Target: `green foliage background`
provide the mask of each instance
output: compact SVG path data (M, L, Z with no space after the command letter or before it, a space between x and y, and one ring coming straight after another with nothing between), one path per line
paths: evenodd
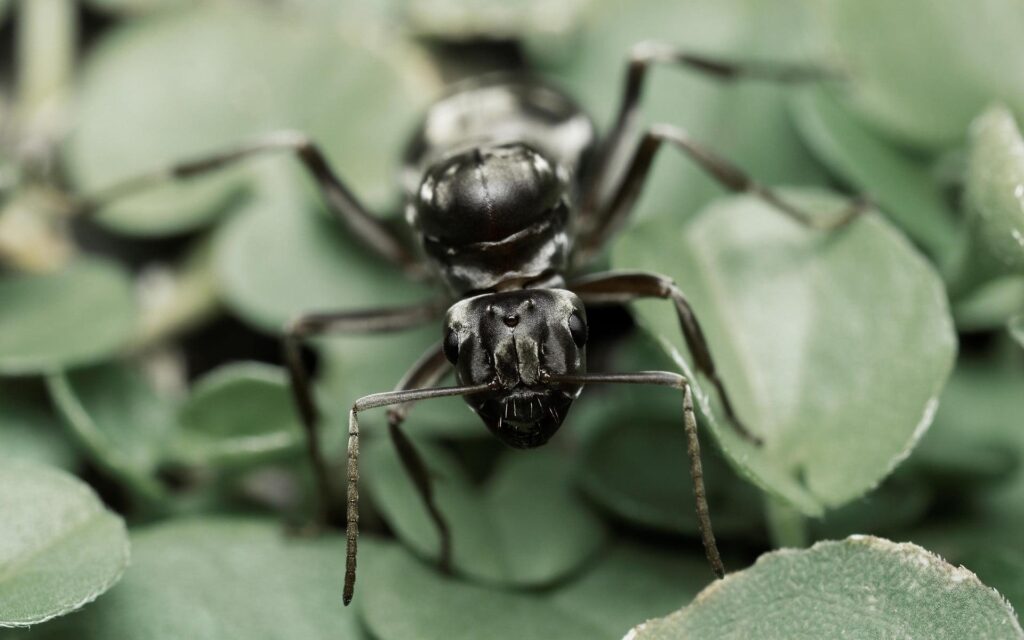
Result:
M1024 638L1014 607L1024 607L1024 224L1024 6L999 0L745 0L407 1L363 3L317 0L25 0L0 4L16 53L4 66L0 122L0 625L0 640L27 638L621 638ZM301 311L398 305L430 296L356 246L326 215L306 176L286 157L260 159L214 176L151 190L84 220L69 214L68 200L126 177L286 127L314 137L355 190L379 211L399 211L397 171L404 143L423 108L453 80L494 69L528 70L566 88L606 128L631 45L651 38L725 58L813 63L840 72L841 81L801 86L719 82L667 67L651 72L643 123L675 123L822 218L835 214L852 194L868 194L877 207L843 231L828 236L801 228L750 196L727 195L685 159L664 152L629 227L601 259L609 267L653 270L673 277L693 302L741 415L766 444L751 447L715 418L721 410L691 369L671 308L654 301L602 314L591 361L602 370L679 369L696 384L710 505L730 576L713 583L696 535L677 397L666 391L588 390L548 448L526 453L502 449L457 398L416 406L407 428L428 460L454 534L454 577L436 571L437 537L382 430L383 415L365 416L360 576L353 608L341 606L344 545L339 527L307 537L312 485L275 342L281 324ZM431 326L402 335L327 338L313 344L333 478L343 483L345 415L357 396L390 389L439 332Z

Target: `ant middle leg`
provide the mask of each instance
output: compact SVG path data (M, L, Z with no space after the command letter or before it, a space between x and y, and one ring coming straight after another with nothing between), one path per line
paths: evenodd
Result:
M748 429L738 415L718 371L705 336L691 305L677 285L668 277L652 273L633 271L612 271L590 275L569 283L568 288L578 295L585 304L624 304L641 298L657 298L673 301L681 331L698 371L707 377L715 387L730 425L742 437L751 443L760 445L763 441Z
M450 573L452 550L451 533L448 524L436 503L429 469L413 443L401 427L415 401L411 401L390 408L387 413L390 438L408 475L412 481L438 532L440 544L439 566L443 572ZM439 343L428 350L413 366L395 388L395 392L406 391L418 388L428 388L436 386L451 370L451 365L445 357Z
M285 326L282 339L283 353L294 401L299 414L306 438L307 454L311 464L317 491L316 520L322 524L328 519L331 500L330 484L320 439L320 414L314 399L312 382L301 355L301 347L307 339L331 333L378 333L413 328L438 317L444 310L443 301L438 300L410 306L373 310L309 313L298 316Z
M294 155L314 181L329 209L365 246L412 277L421 278L425 273L425 267L409 244L392 226L394 221L385 220L369 212L333 169L319 146L304 134L293 131L280 131L261 136L234 148L176 163L164 168L127 178L74 202L78 210L88 215L117 201L165 183L197 177L237 164L249 158L281 152L288 152Z

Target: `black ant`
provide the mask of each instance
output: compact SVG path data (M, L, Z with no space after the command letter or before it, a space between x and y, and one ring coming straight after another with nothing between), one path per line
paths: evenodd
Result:
M674 125L650 126L637 143L631 134L647 72L653 63L676 64L724 80L747 77L786 82L828 79L830 73L804 66L728 62L688 53L666 45L645 42L632 50L616 120L601 145L592 120L566 94L530 78L492 77L461 83L430 107L407 149L402 176L406 205L404 234L398 217L388 220L371 215L334 172L314 142L297 132L271 134L244 146L121 182L86 203L90 210L166 180L190 178L265 152L292 151L312 175L330 208L344 226L379 257L414 278L435 277L448 294L424 303L400 308L310 313L297 317L284 328L285 354L296 402L305 430L323 513L329 503L329 484L318 435L319 417L299 350L305 338L330 332L382 332L406 329L445 316L442 340L418 360L393 391L358 398L350 412L347 483L347 564L343 600L350 603L355 583L358 513L359 412L389 405L389 434L440 534L442 568L449 571L452 547L448 527L434 500L428 469L400 427L414 401L461 395L495 435L513 448L535 448L545 443L559 428L586 383L643 384L671 387L682 391L684 427L700 532L710 566L718 578L725 575L708 514L690 384L681 374L662 371L602 374L586 373L585 348L589 334L584 304L624 303L644 297L671 300L697 369L713 384L732 427L749 442L760 442L739 420L719 375L699 323L682 291L669 278L651 273L616 271L566 278L586 266L627 219L658 151L665 143L680 150L729 191L753 193L802 225L826 230L844 226L865 208L865 202L856 199L837 219L826 223L783 199ZM453 366L460 386L435 387ZM632 149L622 171L613 166Z

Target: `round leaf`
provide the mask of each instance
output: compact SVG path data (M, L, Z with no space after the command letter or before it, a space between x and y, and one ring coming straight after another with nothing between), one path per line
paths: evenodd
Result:
M704 328L722 376L745 423L765 440L759 448L743 441L725 423L710 423L728 458L746 477L810 515L841 505L873 488L906 456L929 425L953 361L956 344L943 287L934 271L890 225L875 215L866 215L839 233L827 234L806 230L752 196L724 200L706 209L685 229L659 221L633 229L614 249L614 266L650 270L671 276L688 295ZM669 304L653 301L635 305L641 321L660 337L680 367L687 371L676 315ZM791 192L786 195L821 215L842 209L844 201L818 193Z
M59 420L45 404L45 400L32 397L25 385L3 382L0 386L0 458L26 460L71 470L77 462L75 452L64 437L59 424Z
M486 485L479 488L473 486L455 459L436 446L420 444L418 448L431 471L437 503L451 530L453 567L459 572L480 580L502 584L533 585L549 584L575 570L596 553L605 541L605 530L599 519L573 494L567 461L549 452L511 453L503 457ZM439 536L413 484L389 441L380 438L363 450L366 483L383 516L402 541L422 556L434 559L439 558Z
M161 169L171 163L237 146L255 135L282 129L301 129L318 141L344 178L373 204L392 203L395 189L390 179L405 135L421 105L437 88L434 72L408 46L396 41L370 46L369 39L311 20L299 20L273 8L227 3L203 3L194 10L174 12L127 24L101 42L86 68L79 105L79 123L66 149L69 169L82 191L94 191L141 171ZM245 166L179 184L156 188L113 205L99 219L123 233L166 234L195 228L212 220L252 179Z
M128 563L129 550L127 534L122 519L107 510L89 487L72 476L52 468L6 460L0 467L0 571L0 627L33 625L70 612L94 600L117 582Z
M156 498L163 494L162 488L155 478L168 439L176 428L172 403L155 393L139 373L122 364L107 364L99 366L51 375L47 380L51 395L71 434L88 454L94 463L145 495Z
M705 589L690 605L670 616L638 626L627 637L631 640L658 640L710 637L722 640L751 638L797 640L830 637L866 638L893 637L927 640L978 638L993 640L1024 638L1024 633L1008 603L967 569L953 567L935 555L915 545L856 535L841 542L822 542L804 551L784 550L766 554L751 568L726 577Z
M854 188L868 194L876 200L886 214L934 258L945 258L957 239L953 215L927 165L920 160L912 158L880 138L830 93L822 89L803 91L794 102L796 123L804 138L823 162Z
M971 119L992 99L1003 99L1016 110L1024 110L1024 86L1018 80L1024 72L1024 43L1018 35L1024 30L1024 5L995 0L966 3L953 1L909 0L897 4L882 0L831 0L820 4L835 52L852 79L849 84L851 105L875 125L899 140L933 150L961 140Z
M532 638L558 638L562 640L590 640L615 637L588 620L557 607L546 596L492 589L447 578L396 545L382 549L360 565L360 584L354 601L366 626L379 640L475 640L482 638L497 640Z
M550 595L550 600L561 609L571 613L605 630L601 637L618 638L637 621L663 615L677 608L682 602L688 602L706 585L714 579L702 552L687 553L677 548L659 547L649 541L644 545L619 543L603 554L598 564L576 579Z
M1024 314L1023 314L1012 317L1008 322L1007 328L1013 338L1024 348Z
M361 637L354 612L342 606L340 593L345 559L344 540L334 537L313 540L287 539L278 523L227 519L180 520L134 532L132 539L133 559L122 583L106 597L78 615L38 629L42 638L78 638L82 640L107 640L113 638L146 638L150 640L217 640L287 638L298 640L353 640ZM360 543L368 555L373 555L373 541L364 537Z
M136 310L129 278L121 268L112 263L94 259L79 259L59 272L45 275L14 275L0 276L0 371L4 374L31 374L92 363L112 356L130 340L135 328Z
M1024 139L1012 114L1003 107L996 106L983 113L972 125L969 149L965 199L969 214L968 235L961 261L955 268L954 291L961 293L983 282L1002 276L1024 274Z
M305 442L293 404L285 374L279 368L253 362L231 364L218 368L195 383L190 396L178 413L180 428L176 433L172 446L175 460L186 464L202 466L215 465L249 466L296 451Z

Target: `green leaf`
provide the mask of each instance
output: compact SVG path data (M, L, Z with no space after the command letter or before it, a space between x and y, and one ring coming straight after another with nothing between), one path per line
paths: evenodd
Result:
M142 171L166 167L169 163L233 147L258 134L283 129L301 129L320 143L342 176L373 205L391 204L396 190L390 179L408 128L425 100L437 90L436 75L420 56L399 41L373 42L373 35L333 29L334 21L299 20L279 9L237 3L203 3L194 10L173 12L126 24L102 40L87 64L79 102L78 123L65 154L70 171L81 191L94 191ZM119 203L102 214L99 220L124 233L159 235L197 228L213 220L255 177L244 167L180 184L157 188ZM273 169L284 173L296 160L281 160Z
M0 382L0 459L15 459L35 462L72 471L77 462L74 450L64 438L57 418L46 404L44 399L33 397L26 383Z
M953 293L960 295L980 284L1002 276L1024 274L1024 138L1013 116L1005 107L993 106L977 118L971 128L966 184L965 202L968 210L968 232L959 263L953 265Z
M752 196L720 200L683 229L666 221L642 225L623 237L612 253L615 267L656 271L674 278L690 298L741 418L766 441L761 448L747 444L725 424L711 422L711 427L731 463L756 484L812 516L845 503L873 488L907 455L931 421L943 385L952 365L956 344L943 287L931 266L887 223L876 215L866 215L839 233L827 234L806 230ZM661 338L680 367L687 372L676 316L670 304L653 300L635 305L641 322ZM785 196L822 215L842 209L843 200L819 193L789 192Z
M537 585L549 584L578 568L598 551L605 541L606 532L601 522L573 493L567 460L550 452L513 452L501 458L492 476L483 487L474 487L456 459L435 445L419 444L417 448L430 468L437 502L451 529L453 566L459 572L479 580L500 584ZM402 541L420 555L432 559L439 558L439 537L429 516L390 442L379 438L365 447L363 453L366 484L383 516Z
M1007 478L1024 463L1024 434L1020 427L1020 416L1024 415L1024 371L1021 367L1001 368L989 360L962 357L943 393L932 427L922 441L910 463L931 472L933 484L940 480L957 487Z
M955 301L953 312L957 328L966 332L988 331L1001 329L1024 305L1024 276L1010 276L996 279L978 286Z
M933 151L961 141L971 119L993 99L1005 100L1014 110L1024 110L1024 88L1018 80L1024 72L1024 43L1018 35L1024 30L1024 6L999 0L982 0L970 3L926 0L908 0L897 4L881 0L831 0L819 4L835 53L852 78L849 87L849 103L872 124L899 141Z
M118 581L128 563L129 549L127 535L121 518L107 510L89 487L72 476L52 468L6 460L0 468L0 552L0 627L33 625L68 613L96 599Z
M783 550L763 555L754 566L709 586L688 606L666 618L650 621L632 630L629 640L661 640L708 637L724 640L746 638L796 640L829 637L868 638L889 637L935 640L973 638L992 640L1024 638L1024 633L1007 601L968 570L951 566L939 557L915 545L864 536L854 536L840 542L822 542L805 551Z
M139 14L161 10L174 9L192 4L196 4L196 0L86 0L87 4L99 10L131 16Z
M793 35L814 32L800 2L776 2L768 4L754 0L726 0L711 2L600 0L588 11L586 27L572 43L566 59L547 64L546 71L576 96L604 130L609 126L623 89L621 84L631 48L640 41L657 40L680 46L683 50L733 59L800 60L800 38ZM798 138L788 114L787 97L793 88L765 82L722 83L698 72L661 65L649 74L638 124L669 123L684 128L695 138L735 162L763 183L824 184L824 174ZM661 217L677 220L687 218L722 190L690 160L668 148L661 153L638 202L634 219ZM534 58L544 62L548 52L533 48Z
M133 560L120 585L94 605L79 614L37 630L43 639L76 638L83 640L108 640L114 638L145 638L149 640L224 640L262 638L288 638L296 640L345 640L361 638L354 612L342 606L340 593L344 570L344 540L334 536L313 540L287 539L277 522L223 519L181 520L132 532ZM364 537L360 543L367 555L375 556L373 540Z
M195 382L189 397L179 410L178 417L180 429L175 432L170 455L178 462L188 465L245 467L259 464L298 451L305 441L293 405L285 374L280 368L253 362L224 365Z
M818 89L801 92L794 101L795 121L801 133L822 162L856 190L870 195L891 219L934 258L945 258L954 245L957 237L953 214L929 168L922 160L911 157L878 136L830 92Z
M60 272L46 275L0 275L0 369L1 374L31 374L92 363L112 356L131 339L136 321L136 310L129 278L121 268L107 261L83 258L72 263Z
M156 476L168 439L176 428L173 404L153 391L139 373L122 364L106 364L100 366L52 375L47 380L51 395L71 434L95 464L149 498L161 498L164 492Z
M558 638L562 640L589 640L617 636L601 632L601 628L580 615L562 609L544 595L492 589L444 577L432 567L421 562L397 545L390 545L376 551L369 559L360 562L360 582L354 602L364 622L373 635L381 640L475 640L482 638L497 640L532 638Z
M1011 318L1007 324L1007 329L1013 338L1024 348L1024 313Z

